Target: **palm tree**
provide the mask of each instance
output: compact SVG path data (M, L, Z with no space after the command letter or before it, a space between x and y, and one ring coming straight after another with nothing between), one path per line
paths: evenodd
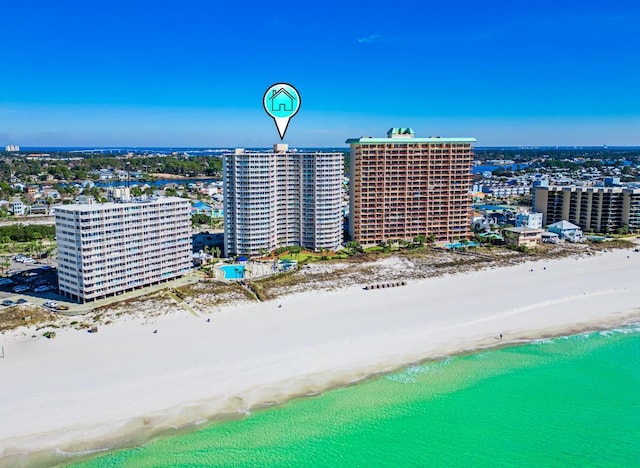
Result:
M0 261L0 269L2 270L2 274L4 274L11 264L9 257L2 257L2 259Z
M52 255L55 250L55 248L51 246L48 247L43 250L42 255L46 256L47 261L47 265L50 265L50 260Z
M43 242L41 239L37 239L35 242L35 250L38 257L39 258L41 258L42 254L43 246Z
M29 254L33 256L34 255L35 255L37 250L37 246L35 241L31 241L27 243L26 249Z

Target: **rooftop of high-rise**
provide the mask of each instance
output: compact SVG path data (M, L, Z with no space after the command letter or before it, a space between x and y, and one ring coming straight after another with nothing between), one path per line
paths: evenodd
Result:
M347 139L346 143L350 144L357 143L432 143L476 143L476 138L452 138L448 137L432 136L424 138L416 138L415 133L412 128L393 127L387 131L387 137L364 137Z

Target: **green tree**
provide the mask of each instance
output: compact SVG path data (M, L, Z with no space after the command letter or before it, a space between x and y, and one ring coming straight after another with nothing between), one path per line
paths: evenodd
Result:
M624 225L617 229L616 230L616 234L621 235L628 235L629 233L629 229L628 225Z
M192 215L191 219L192 221L192 225L207 225L211 223L211 217L207 215L202 213L200 214L196 214Z
M6 271L9 267L11 264L9 257L4 256L0 258L0 266L1 274L3 274L4 275Z
M362 247L361 246L358 242L354 241L348 241L345 246L347 250L347 254L351 256L356 254L357 252L362 251Z

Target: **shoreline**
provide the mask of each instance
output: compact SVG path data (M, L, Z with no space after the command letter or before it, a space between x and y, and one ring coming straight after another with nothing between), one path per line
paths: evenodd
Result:
M16 454L0 458L0 467L5 463L12 466L22 466L25 462L29 465L56 465L86 461L100 455L133 448L160 438L175 437L201 429L210 425L241 419L253 413L279 407L295 400L314 397L330 391L353 386L394 374L414 365L418 366L440 361L455 356L465 356L486 351L525 346L540 340L554 339L604 331L612 331L640 324L640 309L622 317L616 318L607 323L585 324L569 330L544 331L534 336L521 337L508 341L497 341L462 350L452 353L446 353L408 362L386 369L374 371L351 379L346 379L320 390L288 395L282 400L258 403L250 408L217 413L197 420L175 425L167 423L149 428L146 423L140 427L136 426L137 419L130 421L122 426L122 433L103 440L103 447L98 447L93 443L85 447L81 442L77 447L70 446L68 450L51 449L25 454ZM183 408L174 408L167 410L167 414L184 412L200 404L193 404ZM128 428L129 424L135 427Z
M410 365L502 346L512 346L554 336L565 336L617 326L640 318L640 255L618 250L583 259L568 258L543 262L549 270L541 270L538 262L414 281L405 288L366 291L353 287L329 293L300 293L279 299L282 309L273 301L224 307L205 324L204 317L167 316L157 318L152 325L160 331L155 335L135 318L111 324L94 337L74 330L62 330L56 340L13 338L7 358L0 361L0 367L8 368L8 408L0 412L8 427L0 430L0 463L39 464L38 460L65 463L77 458L56 456L56 449L72 452L137 445L152 438L195 429L198 421L209 423L298 398L374 378ZM574 281L563 288L557 279L575 275ZM506 289L493 297L491 286L501 285ZM80 369L64 365L64 359L73 361ZM121 366L110 362L125 357ZM46 387L34 394L33 385ZM462 287L467 290L465 295L454 292ZM504 332L504 341L494 338Z
M47 462L59 464L85 461L100 455L133 448L160 438L176 437L188 433L202 429L210 425L241 419L254 413L278 407L299 399L312 398L328 392L361 384L400 372L411 366L418 366L441 361L451 357L457 357L471 355L479 352L525 346L540 340L554 339L604 331L611 331L636 325L640 325L640 309L638 311L620 319L616 319L606 324L598 323L593 326L587 325L566 331L548 332L535 336L518 338L510 341L498 341L448 354L448 353L408 362L392 368L372 372L352 380L346 380L320 390L297 394L288 395L284 400L258 403L245 411L239 410L215 414L203 419L183 424L179 426L159 426L142 433L136 429L137 437L134 438L125 434L113 440L126 440L125 442L112 444L108 447L87 449L64 453L60 450L56 449L55 453L44 453ZM183 412L182 408L176 408L177 412ZM28 456L38 456L41 454L35 453ZM62 461L60 455L65 457Z

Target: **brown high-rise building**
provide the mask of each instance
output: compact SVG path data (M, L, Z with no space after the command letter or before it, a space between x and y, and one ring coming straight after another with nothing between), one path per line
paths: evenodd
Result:
M392 239L413 240L417 235L432 236L438 241L452 241L468 238L470 232L471 214L471 198L470 191L472 180L473 150L472 145L476 140L472 138L414 138L414 132L409 128L391 128L385 138L365 137L347 140L351 147L350 168L350 215L349 230L352 239L364 245L372 245Z

